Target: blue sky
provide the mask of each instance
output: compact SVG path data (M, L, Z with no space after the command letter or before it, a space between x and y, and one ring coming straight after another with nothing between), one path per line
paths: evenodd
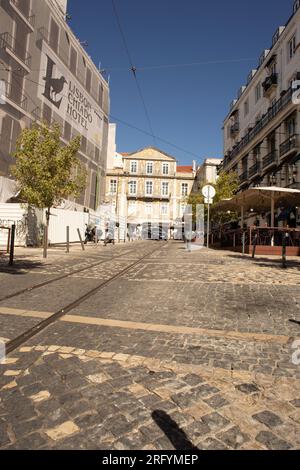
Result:
M292 0L251 0L216 0L212 1L192 0L115 0L119 15L133 62L137 69L137 75L155 135L183 149L178 149L158 140L155 145L175 157L182 164L190 164L194 158L200 163L204 157L222 157L222 122L229 109L230 102L236 96L238 88L244 83L250 70L256 66L262 50L270 46L273 34L279 25L284 25L292 12ZM148 121L129 65L127 56L113 11L111 0L69 0L68 11L73 18L68 23L80 40L88 42L87 51L97 65L101 62L101 67L110 72L111 122L114 117L150 133ZM130 152L149 145L154 145L152 137L118 122L117 137L117 148L119 152ZM224 62L191 66L168 68L138 69L142 67L215 61Z

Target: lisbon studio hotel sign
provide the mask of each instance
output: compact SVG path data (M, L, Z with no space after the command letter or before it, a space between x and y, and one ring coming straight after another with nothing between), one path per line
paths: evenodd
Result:
M52 52L44 43L43 45L38 95L40 99L50 106L59 116L70 123L79 133L84 135L87 139L100 146L102 132L103 120L99 106L77 81L72 74Z

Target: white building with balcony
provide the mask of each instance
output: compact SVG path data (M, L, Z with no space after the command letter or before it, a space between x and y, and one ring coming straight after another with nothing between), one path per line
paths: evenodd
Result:
M240 191L256 186L268 186L275 185L281 187L300 188L300 142L299 138L300 130L300 100L295 100L300 83L300 0L294 2L292 14L285 25L277 28L273 36L270 47L262 52L256 68L249 73L246 84L240 88L236 99L232 101L229 112L224 121L224 157L222 167L224 171L235 171L239 174Z

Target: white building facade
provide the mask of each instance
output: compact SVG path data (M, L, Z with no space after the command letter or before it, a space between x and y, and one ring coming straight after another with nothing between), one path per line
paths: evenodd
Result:
M257 68L249 73L246 85L241 87L236 98L231 104L230 111L224 122L224 157L222 167L224 171L235 171L239 174L240 191L256 186L269 186L273 185L300 189L300 105L295 99L295 91L300 85L300 1L294 1L292 14L286 24L275 31L270 48L263 51L259 59Z

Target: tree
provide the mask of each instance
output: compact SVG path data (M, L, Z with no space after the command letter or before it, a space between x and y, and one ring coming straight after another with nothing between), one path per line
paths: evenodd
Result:
M212 221L220 225L221 225L232 220L237 219L237 213L233 212L229 213L223 210L218 210L214 208L216 204L222 200L232 198L236 193L239 187L239 179L237 173L233 171L228 173L222 171L219 175L215 185L216 193L213 203L212 208Z
M81 139L79 136L70 141L68 145L63 145L60 139L61 135L61 127L56 123L49 127L46 125L39 126L35 125L22 131L17 140L15 155L16 162L12 170L18 186L22 200L30 205L40 209L46 209L46 223L44 239L44 257L47 257L48 230L51 207L58 205L66 198L70 196L78 197L84 188L86 183L86 172L77 155L80 145Z

